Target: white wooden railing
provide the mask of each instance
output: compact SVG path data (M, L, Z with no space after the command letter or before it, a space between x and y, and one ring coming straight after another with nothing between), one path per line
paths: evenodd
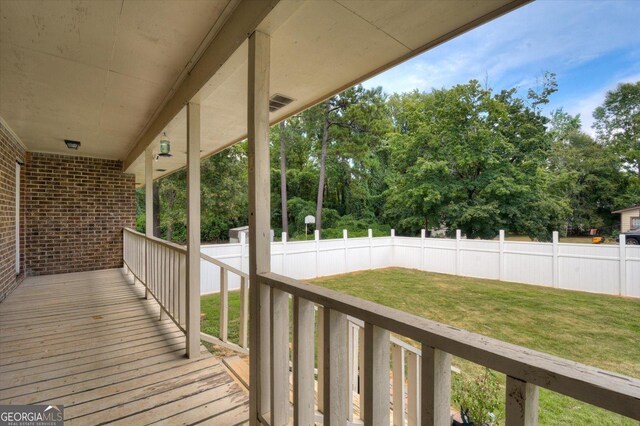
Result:
M145 288L145 298L152 296L160 306L160 319L165 314L184 332L186 332L186 247L153 237L149 237L131 229L125 228L123 232L123 258L125 266L134 275L134 282L139 281ZM205 254L201 254L201 259L218 267L220 271L219 281L220 285L219 330L218 336L214 336L201 332L200 338L205 341L223 346L244 353L248 353L248 301L249 275L239 270ZM228 282L229 272L240 276L240 334L238 343L229 341L228 335L229 319Z
M325 425L354 422L354 404L359 402L362 421L366 424L389 425L391 413L390 387L393 394L393 424L410 424L443 425L450 424L451 356L457 356L506 375L506 425L536 425L538 415L538 386L640 421L640 380L563 359L479 335L324 288L272 273L259 273L261 300L271 301L267 306L269 321L260 321L261 348L268 348L268 356L260 356L260 389L252 388L252 392L259 392L264 423L275 425L287 424L290 418L289 381L289 343L293 346L292 367L294 424L311 424L318 420L316 406ZM391 337L391 332L421 343L421 351ZM289 333L289 296L293 296L293 335ZM318 354L316 395L316 375L314 355ZM348 337L358 333L358 339ZM390 368L395 379L390 380Z
M394 425L444 425L450 422L450 392L451 356L456 356L505 374L507 378L506 397L506 425L533 425L537 423L539 386L640 421L640 380L601 370L465 331L354 297L273 273L259 273L261 300L270 302L260 307L269 320L260 322L261 348L269 354L260 358L260 389L250 389L262 394L263 423L273 425L288 424L292 412L295 425L322 422L326 424L388 424L392 413ZM185 248L126 228L124 234L124 261L126 266L154 298L169 317L184 331ZM201 339L248 354L249 282L247 274L203 253L201 259L220 267L220 323L218 336L201 333ZM240 335L238 343L230 342L228 336L228 274L240 276ZM421 344L418 350L390 333L408 338ZM290 299L293 299L293 333L290 334ZM289 398L291 377L293 382L293 399Z
M212 336L205 333L201 333L201 339L211 343L218 344L242 353L248 353L249 300L249 275L242 271L226 264L205 254L201 254L201 259L206 261L219 267L220 273L219 284L220 282L219 295L219 336ZM229 323L229 287L228 285L230 272L240 277L240 300L239 341L237 344L229 341L228 335Z
M153 297L160 307L160 319L166 314L182 331L186 333L186 249L182 246L153 237L149 237L126 227L123 232L123 256L124 264L134 277L134 282L139 281L145 288L145 297Z

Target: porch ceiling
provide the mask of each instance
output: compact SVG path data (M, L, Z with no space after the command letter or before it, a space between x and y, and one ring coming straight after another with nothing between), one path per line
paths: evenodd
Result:
M226 0L188 3L194 7L184 8L180 2L135 2L130 0L93 2L76 7L76 2L29 3L2 0L0 113L31 150L67 152L61 139L79 139L84 143L78 154L124 159L127 172L134 173L138 184L144 183L144 156L139 153L150 142L158 150L159 134L145 140L144 129L164 127L171 141L173 158L155 161L154 179L186 165L186 114L175 109L164 122L154 115L217 19L235 7ZM281 0L257 28L271 36L271 94L282 94L294 99L293 103L270 115L270 120L275 123L377 73L523 4L529 0L407 0L385 1L351 0ZM202 156L214 153L246 137L247 45L244 41L193 98L202 105Z

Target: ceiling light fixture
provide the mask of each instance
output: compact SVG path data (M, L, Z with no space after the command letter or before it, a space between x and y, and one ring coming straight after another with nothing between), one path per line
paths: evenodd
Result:
M79 141L69 140L65 139L64 141L68 149L77 150L78 150L81 144Z

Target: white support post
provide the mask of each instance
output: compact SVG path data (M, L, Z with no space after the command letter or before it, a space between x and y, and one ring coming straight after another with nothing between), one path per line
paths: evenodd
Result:
M422 229L421 232L421 241L420 262L420 270L424 271L425 269L424 263L425 258L425 254L426 236L426 229Z
M553 231L552 238L552 274L552 278L553 282L552 283L554 288L559 288L559 280L560 282L559 273L559 235L558 231Z
M619 281L620 285L619 290L619 296L627 296L626 279L626 235L622 234L619 237L619 260L620 272Z
M456 275L460 275L461 268L460 265L461 265L460 252L461 230L457 228L456 233L456 238L455 251L456 255L455 264L455 273Z
M534 385L509 376L507 376L506 389L506 417L505 422L507 426L537 426L538 422L538 404L539 396L538 387Z
M200 137L201 127L200 104L188 103L187 108L187 250L186 273L186 338L187 357L192 358L198 358L200 351L200 231Z
M343 233L344 253L344 272L347 273L349 272L348 265L348 231L345 229L343 229Z
M369 255L369 270L373 269L373 236L372 229L368 229L368 235Z
M499 280L502 281L504 280L505 270L504 247L505 245L505 231L500 229L499 234Z
M249 171L249 242L250 304L250 346L251 350L250 367L250 406L249 421L252 426L260 424L262 416L270 410L270 364L269 325L270 319L269 310L270 294L268 286L261 284L257 274L270 271L270 169L269 146L269 93L270 71L270 37L264 33L256 31L249 36L248 79L248 111Z
M315 278L319 277L319 267L320 247L320 231L315 229L314 234L314 238L316 247L315 268L316 273L315 274Z
M148 147L145 152L145 233L146 237L153 237L153 153L151 147ZM147 241L145 238L145 299L148 299L149 274L150 256L150 249L149 251Z

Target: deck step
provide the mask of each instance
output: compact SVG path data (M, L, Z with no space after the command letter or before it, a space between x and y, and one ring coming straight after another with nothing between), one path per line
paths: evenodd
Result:
M248 391L249 387L250 368L248 362L248 358L242 358L238 355L234 355L222 359L223 362L229 369L233 374L243 385Z

